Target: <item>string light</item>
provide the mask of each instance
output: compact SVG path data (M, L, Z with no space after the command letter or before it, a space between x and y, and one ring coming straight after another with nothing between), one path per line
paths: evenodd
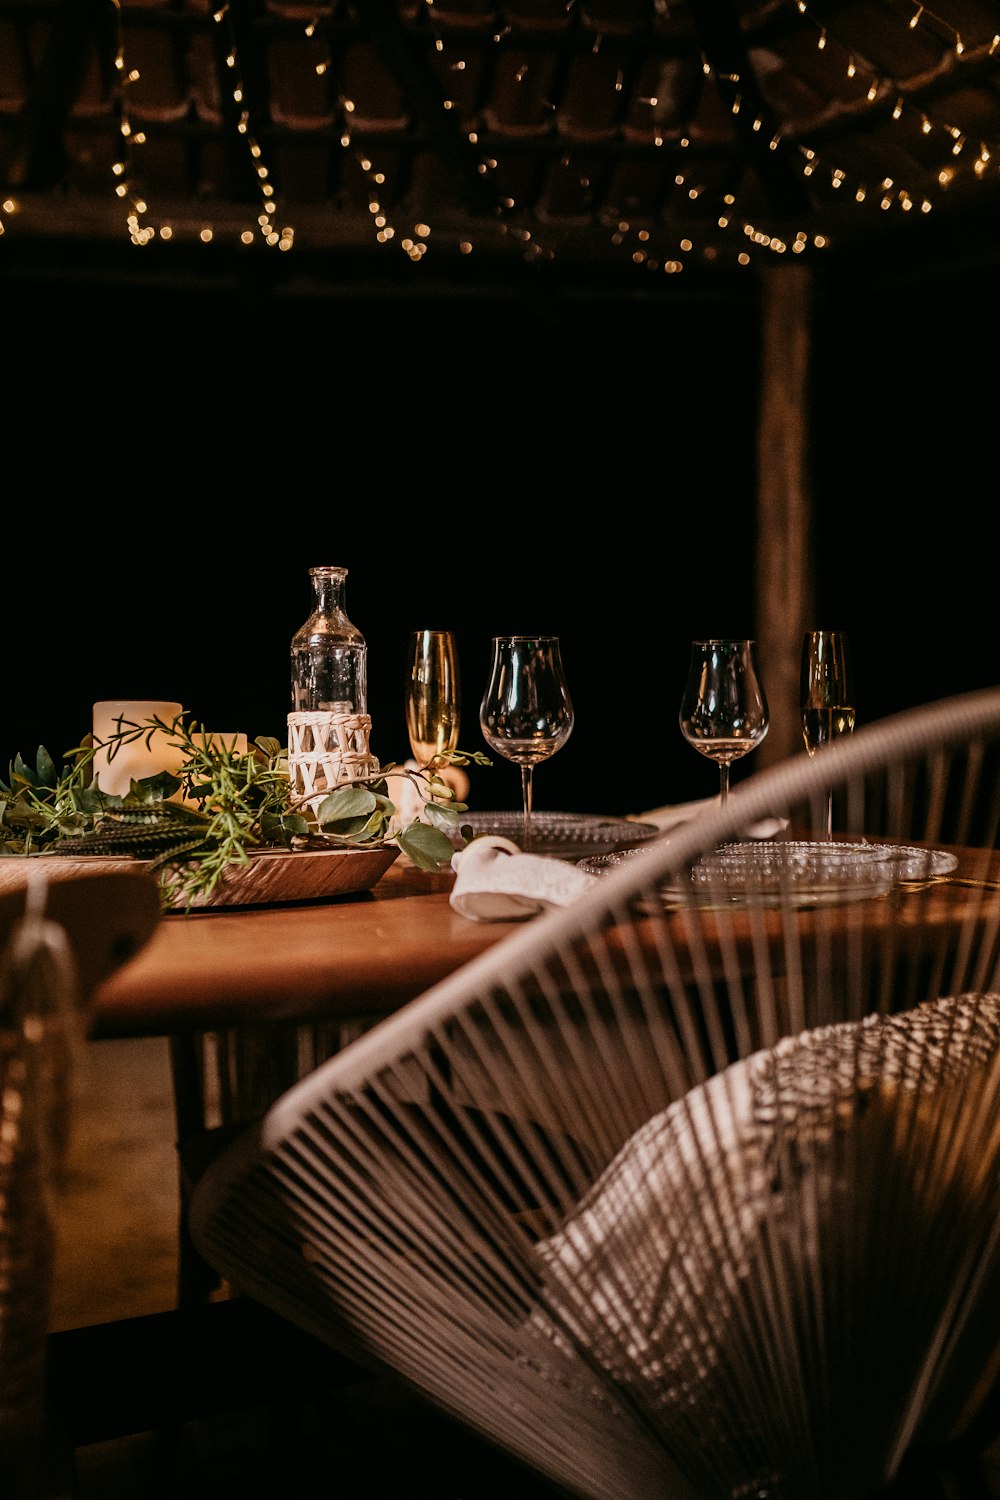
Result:
M275 191L270 179L270 170L265 160L249 111L245 106L245 88L239 62L238 46L228 2L213 12L213 20L219 27L227 27L225 63L235 75L232 88L232 102L239 107L237 133L245 139L257 179L261 197L261 210L257 217L257 232L267 246L288 245L294 238L294 232L288 227L280 233L276 229L273 216L276 210ZM241 243L252 243L255 235L251 230L249 242L245 233L240 234Z
M990 172L996 151L991 142L971 140L957 123L940 121L931 107L911 105L905 84L884 74L854 49L841 43L827 10L823 22L814 17L809 0L789 0L799 17L816 31L816 46L827 65L861 88L850 96L901 127L910 127L924 139L947 138L951 164L934 167L936 187L945 192L960 175L981 180ZM248 151L260 205L255 220L235 228L238 243L293 248L296 234L291 226L278 227L278 192L253 119L229 0L211 11L211 21L224 32L221 46L234 129ZM136 245L173 237L176 225L153 225L138 169L147 132L134 122L132 100L141 75L128 58L122 33L121 0L112 0L116 26L113 61L119 145L111 167L113 196L123 205L128 233ZM339 138L345 156L366 183L373 236L378 244L394 246L412 261L424 260L446 237L433 234L431 224L418 221L405 230L393 223L383 164L354 142L355 101L341 91L335 101L343 123ZM826 239L795 228L790 238L748 221L734 194L718 195L693 175L677 170L672 182L686 202L709 202L707 222L733 243L737 263L748 263L748 250L781 255L823 247ZM825 148L822 155L802 140L789 140L790 151L804 179L858 205L876 201L882 211L930 213L934 198L907 185L864 183ZM715 260L725 246L708 241L700 247L686 234L679 238L667 222L631 224L622 218L608 229L610 243L628 254L636 264L674 274L697 255ZM555 252L538 233L517 222L518 198L503 181L497 157L479 149L478 131L468 127L465 135L477 172L486 185L495 177L495 228L527 257L550 258ZM970 51L964 38L951 24L921 3L899 16L899 24L913 30L930 27L946 42L942 66L965 66ZM334 2L329 12L311 14L301 29L316 78L336 74L330 43ZM732 117L750 110L753 95L736 71L718 72L704 53L700 53L701 74L725 92ZM455 45L456 31L434 13L433 0L424 0L424 16L435 55L444 58ZM645 139L650 149L681 154L691 147L689 135L673 138L654 120ZM757 113L747 127L756 135L767 134L767 150L777 153L786 145L786 132ZM590 172L575 167L571 148L564 149L558 164L585 200L590 190ZM528 91L536 79L534 64L526 60L517 67L513 80ZM648 90L631 101L652 115L662 106L657 92ZM1000 50L1000 33L972 46L974 59ZM469 67L462 55L442 65L457 82ZM611 84L616 95L626 92L626 73L618 66ZM458 99L442 94L439 107L446 115L460 108L460 94ZM0 205L0 234L16 208L10 200ZM197 225L198 239L211 244L218 226ZM475 252L475 240L465 237L453 246L466 256ZM493 32L493 44L500 45L511 34L509 25ZM605 38L595 32L590 51L600 53Z
M950 124L935 124L927 110L909 106L898 81L885 78L873 67L862 64L849 47L841 47L846 57L845 76L852 81L861 71L869 75L865 97L868 104L877 106L888 93L896 96L890 116L893 122L907 123L912 115L922 136L927 137L940 129L953 137L952 154L958 157L965 148L965 136L959 128ZM911 30L932 24L950 38L950 50L957 61L965 58L965 44L959 32L939 15L919 3L912 11L905 25ZM817 29L819 50L827 50L831 38L829 22L822 22L812 15L808 0L792 0L796 11ZM909 191L901 189L894 198L882 197L880 206L884 209L898 205L903 211L910 211L916 199ZM972 168L974 174L982 176L989 157L989 147L982 142ZM803 175L811 176L815 169L815 153L803 151ZM840 186L847 179L841 168L834 168L830 179L834 186ZM938 171L939 186L946 187L952 183L954 174ZM854 193L855 201L863 204L867 195L863 184L857 184ZM987 55L992 55L1000 41L995 34L986 47ZM928 213L933 205L929 199L922 197L920 203L921 213Z
M125 223L133 244L145 246L158 237L170 241L174 228L166 223L156 226L145 221L150 208L139 186L134 148L144 146L148 140L144 129L132 127L130 92L141 79L140 70L127 62L120 0L112 0L115 23L113 70L117 78L115 105L122 148L120 156L112 163L113 189L115 196L128 206ZM266 164L261 159L261 151L251 126L249 113L243 108L244 90L235 38L231 36L227 40L225 65L235 76L232 88L232 100L241 107L236 129L247 140L252 157L256 159L263 211L257 218L258 231L266 244L273 244L280 238L286 245L291 243L293 232L288 228L278 237L272 222L274 191ZM213 22L221 26L229 22L228 2L211 13ZM211 226L201 226L197 237L205 244L214 241L214 231ZM252 241L257 231L245 227L237 231L238 241L245 244Z

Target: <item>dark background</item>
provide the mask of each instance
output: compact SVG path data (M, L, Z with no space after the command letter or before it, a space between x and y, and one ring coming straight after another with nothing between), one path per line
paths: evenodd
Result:
M206 728L285 737L291 636L312 609L307 569L318 562L347 566L347 613L368 639L372 750L383 762L407 756L403 703L406 634L414 628L452 628L460 639L464 748L484 749L477 718L493 633L546 631L559 634L578 721L569 743L535 775L537 809L624 813L713 793L718 772L681 741L676 716L692 637L754 634L756 437L759 352L756 286L602 296L532 278L475 292L385 295L373 289L295 298L242 285L114 282L70 264L0 280L7 321L6 538L0 588L0 776L16 751L30 758L41 743L58 757L89 731L92 701L112 697L178 699ZM935 270L839 262L816 277L810 405L817 625L851 632L858 682L858 722L995 681L995 461L997 309L989 275L949 260ZM520 780L512 765L473 773L473 807L516 807ZM734 768L734 784L753 771L753 758Z

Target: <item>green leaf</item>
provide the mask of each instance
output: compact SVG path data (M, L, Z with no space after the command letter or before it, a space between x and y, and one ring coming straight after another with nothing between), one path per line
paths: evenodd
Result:
M396 836L396 841L413 863L422 869L438 871L442 865L449 866L455 851L451 843L443 833L426 823L415 821Z
M111 801L120 802L121 798L112 798L92 787L86 787L79 792L76 797L76 804L80 811L90 814L95 814L105 809Z
M320 803L316 814L319 825L324 828L328 823L337 823L347 819L359 818L366 819L375 809L377 805L374 795L364 787L345 786L332 792Z
M15 758L12 769L14 778L36 789L41 789L43 784L36 772L26 764L19 751Z
M165 801L174 795L181 787L181 780L165 770L154 776L131 782L128 800L131 804L148 805Z
M441 758L449 764L462 767L472 764L482 767L491 767L493 762L484 751L465 751L458 748L451 752L445 752Z
M385 827L385 820L380 813L374 811L366 818L361 817L346 819L341 819L321 824L323 836L335 837L341 841L364 842L374 837L381 837Z
M75 836L87 832L90 827L89 819L82 813L68 815L58 821L57 828L60 836Z
M429 802L424 804L424 815L429 822L439 828L455 831L460 827L460 813L458 808Z
M284 834L290 836L306 836L311 829L307 819L301 815L285 813L276 816L272 813L266 813L262 815L261 824L262 833L266 836Z
M39 784L51 788L56 785L57 777L57 769L51 756L44 746L39 745L36 755L36 769L40 780Z

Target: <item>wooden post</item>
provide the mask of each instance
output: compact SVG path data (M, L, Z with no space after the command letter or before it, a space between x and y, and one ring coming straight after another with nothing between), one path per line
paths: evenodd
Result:
M766 269L761 280L760 329L761 358L757 450L756 632L759 668L770 710L769 733L755 755L756 771L804 749L799 714L799 674L801 641L813 612L812 510L808 471L811 274L808 267L796 264Z

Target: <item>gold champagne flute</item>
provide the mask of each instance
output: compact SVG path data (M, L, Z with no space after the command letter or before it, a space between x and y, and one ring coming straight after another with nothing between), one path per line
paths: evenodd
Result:
M856 717L854 682L849 642L845 631L816 631L805 632L802 646L800 695L804 743L808 753L813 756L819 748L853 731ZM832 792L827 800L826 833L829 838L832 832Z
M457 748L460 730L461 699L459 666L456 640L453 631L419 630L409 635L405 704L407 728L412 754L420 767L435 766L450 752Z

